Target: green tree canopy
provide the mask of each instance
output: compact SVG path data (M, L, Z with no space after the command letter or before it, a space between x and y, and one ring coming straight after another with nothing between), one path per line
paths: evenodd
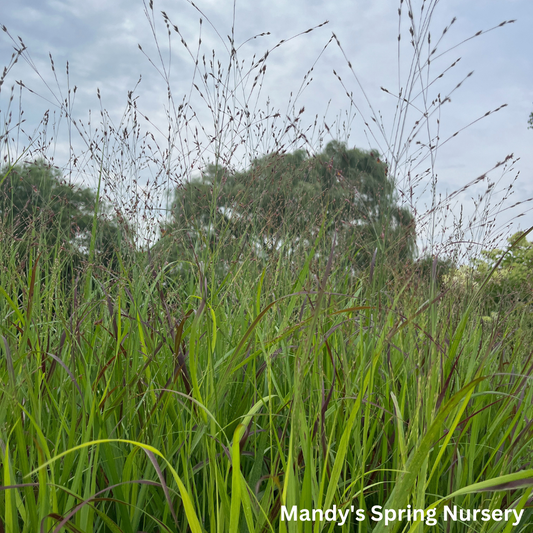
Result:
M63 246L69 246L77 252L83 254L89 247L97 194L92 189L68 184L63 179L60 171L41 160L16 165L11 169L7 166L0 170L0 218L4 226L10 228L14 237L20 239L34 228L37 232L45 232L47 243L54 244L58 242ZM112 251L118 242L120 229L115 218L109 217L101 217L98 222L97 240L102 259L109 261L112 257Z
M310 242L317 234L324 220L328 234L336 233L337 245L352 250L361 264L368 264L375 248L393 250L401 258L412 259L415 251L415 231L413 217L408 209L400 206L392 177L388 175L388 168L377 152L348 149L345 144L333 140L320 154L312 156L301 150L286 154L274 153L254 160L249 169L242 172L235 172L211 164L200 177L182 185L175 190L171 218L163 228L164 232L178 238L185 236L192 242L199 238L206 242L216 241L223 234L229 234L238 243L244 238L251 242L259 255L265 256L282 246L293 251Z

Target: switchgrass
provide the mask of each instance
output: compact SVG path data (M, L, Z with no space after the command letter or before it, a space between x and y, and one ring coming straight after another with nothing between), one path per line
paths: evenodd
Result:
M533 421L532 352L522 341L515 317L492 324L482 320L481 303L485 285L459 293L451 284L438 284L436 257L427 276L422 276L414 263L396 256L398 242L385 247L388 235L378 234L372 259L355 269L354 250L340 247L324 212L316 212L317 231L309 231L296 250L291 245L290 226L299 213L288 212L267 255L258 253L247 236L261 233L270 217L260 218L251 205L249 232L236 239L216 203L225 183L216 180L207 222L162 238L156 248L118 250L113 265L97 260L94 222L87 256L80 263L48 232L31 229L16 239L9 224L0 225L0 384L0 528L7 532L211 532L426 531L435 527L425 521L373 520L375 505L393 511L404 509L436 510L438 531L528 532L533 520ZM177 107L168 93L173 128L160 152L158 179L172 184L173 174L202 164L206 151L213 155L215 168L232 170L244 135L250 144L243 157L254 158L275 114L258 112L265 129L256 136L249 98L243 100L230 85L231 76L213 61L205 88L217 135L196 149L186 147L197 116L189 113L190 100ZM140 139L137 110L132 95L121 127L113 127L102 112L104 134L86 149L103 197L125 194L123 152L139 154L128 164L134 175L150 157L142 151L120 149ZM520 522L444 522L444 505L465 509L524 510ZM279 152L313 141L291 116L282 124L273 142ZM346 520L285 520L295 505L298 510L350 511ZM246 81L260 88L266 54L261 61L236 69L239 91ZM142 229L153 237L158 217L132 201L147 218ZM399 168L403 154L390 143L386 146L399 156L388 160ZM238 65L235 43L230 40L230 66ZM200 54L191 53L197 74ZM131 137L119 137L129 123ZM364 510L361 522L351 508ZM164 15L169 32L178 31ZM180 252L172 256L170 241ZM71 119L68 106L60 109Z
M83 277L71 288L58 283L62 258L58 253L50 268L38 247L26 274L11 262L0 276L3 354L1 410L3 487L0 513L5 531L60 531L67 523L70 531L236 531L329 531L333 526L326 522L300 523L280 521L281 505L303 509L371 509L375 504L397 509L453 503L464 508L521 508L531 505L532 356L511 331L487 331L466 301L459 311L452 294L438 294L429 302L430 286L413 295L408 274L380 288L379 269L348 286L344 273L331 268L333 253L315 263L312 249L297 276L281 275L276 280L278 297L273 299L253 270L238 266L225 286L209 287L201 270L192 266L190 286L178 286L164 270L132 267L116 278L94 275L91 293L84 293ZM354 515L338 531L416 529L404 523L356 522ZM507 523L479 524L483 531L504 531ZM526 531L532 514L528 508L518 529Z

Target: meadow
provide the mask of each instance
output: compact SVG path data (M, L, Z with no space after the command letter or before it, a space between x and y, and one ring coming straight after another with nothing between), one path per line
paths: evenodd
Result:
M428 531L501 533L531 531L533 520L533 362L528 303L503 294L496 304L486 291L505 258L502 251L478 280L454 277L458 264L437 257L419 258L409 243L418 227L410 218L402 234L388 211L366 224L342 225L343 207L312 195L296 209L278 203L292 195L293 182L281 180L276 203L237 187L232 206L247 204L241 215L219 206L233 168L231 156L242 143L235 131L254 142L245 114L233 109L234 122L223 122L232 89L214 65L212 90L225 105L215 111L214 169L209 183L195 176L197 210L185 208L187 197L175 192L167 204L174 214L157 228L156 218L143 222L142 231L160 232L152 247L131 236L140 228L123 213L119 242L115 242L111 256L103 252L102 214L112 219L113 193L125 189L105 180L114 175L125 144L137 137L139 115L132 100L120 128L103 127L87 153L98 183L92 212L84 212L84 239L70 239L62 219L72 216L70 210L48 217L46 208L13 217L13 192L0 215L0 532L152 533L159 532L403 532ZM0 178L4 185L20 163L45 156L46 150L34 148L9 160ZM403 143L382 156L389 164L384 176L392 180L401 173ZM295 142L274 151L285 177L284 152L294 152ZM186 133L193 120L183 107L176 112ZM399 198L390 190L375 202L388 205ZM188 150L182 169L204 152ZM529 233L525 232L508 245L511 254ZM171 156L162 150L159 165L168 168ZM454 521L449 516L454 506L465 511ZM252 80L258 69L237 71ZM311 180L308 168L295 180ZM496 320L485 319L496 308ZM339 167L326 169L339 177ZM295 138L307 142L305 131ZM475 520L466 515L480 509ZM129 141L119 136L129 129Z

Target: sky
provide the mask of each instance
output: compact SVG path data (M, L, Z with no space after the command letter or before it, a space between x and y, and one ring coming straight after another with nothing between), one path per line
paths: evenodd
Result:
M0 119L10 144L2 143L2 156L17 157L31 143L29 154L43 153L71 179L93 184L99 168L89 149L107 127L105 150L110 163L108 197L118 206L141 209L131 197L139 194L163 208L161 191L197 174L219 152L228 166L243 167L253 158L282 146L288 151L300 147L314 154L333 138L359 148L379 150L395 170L400 197L418 214L421 248L432 242L467 240L485 245L533 225L533 132L526 123L533 109L532 4L531 0L433 0L401 3L397 0L274 0L234 1L222 0L154 0L152 4L138 0L93 1L63 0L22 0L2 10L0 23L8 30L0 33L0 56L4 69L21 38L27 49L5 76L0 95ZM232 35L237 58L227 79L223 73L226 91L215 87L208 63L213 56L227 70L231 56ZM424 36L417 53L411 44L409 9L413 14L415 36ZM403 120L396 119L399 90L409 101ZM418 57L422 75L412 81L409 75L413 57ZM423 24L430 10L430 45ZM128 113L128 92L138 116ZM434 47L429 69L424 62ZM409 132L419 130L417 136L409 143ZM504 21L516 21L487 32ZM47 112L48 124L44 129L41 121ZM460 223L466 232L453 231ZM226 113L216 109L223 101ZM268 49L268 59L258 63ZM436 200L440 210L430 208Z

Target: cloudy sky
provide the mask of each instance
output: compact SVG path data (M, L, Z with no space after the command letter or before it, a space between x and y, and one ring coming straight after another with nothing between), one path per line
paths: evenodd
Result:
M396 156L398 185L420 215L430 208L432 177L437 179L436 190L457 220L463 206L463 220L474 218L478 198L490 187L474 224L482 224L482 206L498 217L490 235L509 232L507 222L515 220L514 230L533 225L533 204L512 205L533 196L533 130L527 129L527 119L533 108L533 74L532 43L533 3L529 0L428 0L421 15L421 2L411 2L416 35L425 36L418 53L423 76L409 81L413 56L410 33L409 2L403 2L399 20L399 0L253 0L199 0L194 4L185 0L154 0L152 9L141 0L22 0L1 11L0 22L9 31L0 33L0 57L6 67L20 36L27 49L7 74L0 95L1 123L10 122L10 155L19 154L33 137L33 151L43 150L59 166L72 173L72 161L77 158L77 176L82 175L80 159L90 168L87 152L88 138L96 138L101 108L105 108L107 126L129 130L128 155L146 162L142 168L124 161L119 148L112 148L116 172L138 176L135 184L122 182L116 195L146 188L147 180L157 184L158 166L170 161L174 181L196 174L218 149L208 138L216 134L223 157L235 166L282 143L289 150L298 145L312 152L335 137L361 148L377 148L391 163ZM220 62L224 70L229 64L232 34L240 67L223 80L232 98L225 100L226 111L235 115L232 123L216 107L225 98L208 76L206 84L202 57ZM131 116L126 114L128 93L136 88L131 97L138 111L139 139L153 133L153 142L134 141ZM411 100L403 121L396 114L399 90ZM71 120L59 119L61 106L71 88ZM462 188L511 155L515 156L463 192ZM450 233L453 222L449 217L436 231ZM424 23L432 9L429 46ZM475 240L487 237L476 229L465 237ZM46 136L39 121L49 111ZM21 128L14 128L22 109L25 122ZM424 62L435 45L429 71ZM162 11L166 13L171 35L169 40ZM500 205L510 184L513 194ZM419 131L418 135L407 145L410 131ZM509 19L517 21L487 31ZM270 49L266 62L257 62ZM449 98L440 107L432 102ZM506 103L504 108L476 121ZM174 99L168 104L168 86ZM51 68L49 54L53 57L55 72ZM283 133L291 122L297 126ZM14 86L14 101L8 103ZM479 31L485 32L465 42ZM239 114L245 108L251 115Z

